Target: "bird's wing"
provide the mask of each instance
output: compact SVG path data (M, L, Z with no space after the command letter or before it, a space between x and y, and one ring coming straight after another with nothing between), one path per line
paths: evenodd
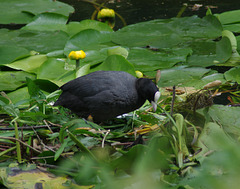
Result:
M67 83L60 88L64 91L62 92L68 92L80 99L84 98L85 97L93 96L101 92L109 89L112 85L109 79L104 78L92 77L81 77ZM105 84L102 84L103 83Z

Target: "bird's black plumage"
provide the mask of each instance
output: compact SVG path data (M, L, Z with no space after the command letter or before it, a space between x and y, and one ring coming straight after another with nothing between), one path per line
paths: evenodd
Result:
M156 101L155 96L156 92L158 92L158 89L154 83L150 79L142 78L138 79L131 75L125 72L119 71L97 71L78 78L68 82L61 87L62 93L59 98L55 103L54 106L58 106L59 105L68 108L81 117L87 117L90 115L93 117L94 121L102 121L106 120L111 119L119 115L133 111L138 108L141 107L146 100L152 101Z

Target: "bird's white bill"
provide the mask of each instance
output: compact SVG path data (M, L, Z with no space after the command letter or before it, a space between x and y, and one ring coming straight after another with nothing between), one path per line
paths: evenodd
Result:
M154 102L157 103L161 95L162 94L158 91L157 91L154 96Z
M160 97L161 93L158 91L157 91L154 96L154 101L151 101L152 106L153 108L154 113L155 112L157 108L157 103Z
M156 103L153 101L151 101L151 102L153 109L154 113L155 112L157 108L157 103Z

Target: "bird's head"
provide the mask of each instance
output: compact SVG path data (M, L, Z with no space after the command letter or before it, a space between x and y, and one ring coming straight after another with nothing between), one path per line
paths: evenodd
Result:
M158 101L160 97L160 93L157 87L150 79L145 78L141 78L137 80L137 84L136 87L138 92L141 97L147 100L152 104L154 112L157 108L157 101Z

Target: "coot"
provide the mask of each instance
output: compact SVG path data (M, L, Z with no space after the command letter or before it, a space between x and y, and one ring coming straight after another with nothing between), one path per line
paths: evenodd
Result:
M81 117L86 118L90 115L92 116L94 121L103 121L108 120L114 118L119 115L133 111L141 107L144 103L147 100L152 103L154 111L156 110L157 106L156 104L160 96L160 92L156 86L151 80L146 78L142 78L138 79L131 75L125 72L119 71L97 71L87 75L77 78L67 83L60 87L62 93L59 98L55 103L54 106L58 106L59 105L67 108Z

